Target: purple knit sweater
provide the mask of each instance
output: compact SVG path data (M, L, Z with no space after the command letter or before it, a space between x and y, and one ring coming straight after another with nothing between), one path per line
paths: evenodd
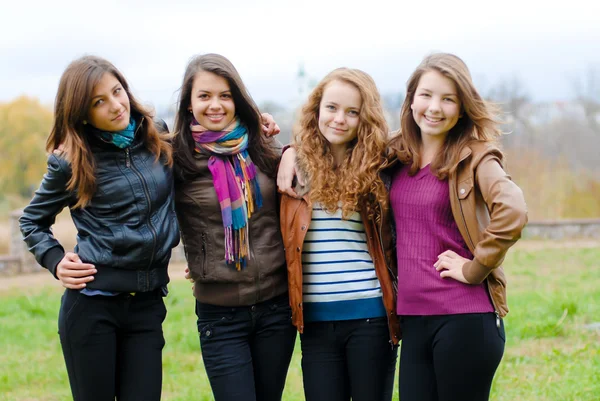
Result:
M434 266L438 255L447 250L451 250L466 258L473 258L460 233L452 214L449 197L449 186L447 180L439 180L431 172L428 165L412 177L408 175L408 167L403 167L394 175L390 193L390 199L397 231L398 283L397 314L402 315L439 315L493 312L493 307L487 291L487 284L472 285L464 284L450 278L442 279Z

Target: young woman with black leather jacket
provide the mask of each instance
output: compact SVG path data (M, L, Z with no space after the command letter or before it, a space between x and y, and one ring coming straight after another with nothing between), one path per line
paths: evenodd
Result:
M161 396L163 335L162 326L166 311L163 299L169 279L167 269L172 249L179 241L178 225L174 210L171 147L164 132L167 126L155 123L150 113L133 96L124 77L110 62L98 57L86 56L72 62L62 75L55 103L54 125L46 144L49 153L47 173L20 220L21 231L27 244L39 263L50 271L66 287L59 313L59 333L74 400L159 400ZM67 252L53 236L51 229L56 216L68 206L77 231L77 244L73 252Z

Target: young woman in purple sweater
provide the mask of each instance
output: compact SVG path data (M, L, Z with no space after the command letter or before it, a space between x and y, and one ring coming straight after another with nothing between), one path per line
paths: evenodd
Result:
M402 162L393 175L390 197L397 235L398 277L397 313L400 317L403 334L400 367L400 396L403 401L488 400L493 377L503 355L505 340L504 326L501 318L509 311L506 305L506 282L500 266L509 247L517 241L527 220L525 203L522 192L503 170L503 155L496 145L501 134L495 116L495 110L481 98L473 84L468 68L461 59L451 54L437 53L425 58L408 80L407 95L401 110L401 132L390 142L391 154Z

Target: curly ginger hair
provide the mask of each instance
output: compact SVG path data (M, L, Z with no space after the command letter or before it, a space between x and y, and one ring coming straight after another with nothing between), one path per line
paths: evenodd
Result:
M387 164L385 155L387 143L388 127L384 115L381 99L374 80L366 73L357 69L339 68L329 73L314 89L303 108L294 133L294 141L298 153L297 162L300 170L310 184L309 197L310 203L318 202L331 214L340 207L344 218L359 210L364 202L370 217L375 212L375 204L379 203L386 208L388 204L388 192L379 174ZM326 89L334 81L347 83L353 86L359 91L362 102L359 114L359 121L356 138L349 143L344 160L340 165L336 165L329 143L318 128L320 104Z

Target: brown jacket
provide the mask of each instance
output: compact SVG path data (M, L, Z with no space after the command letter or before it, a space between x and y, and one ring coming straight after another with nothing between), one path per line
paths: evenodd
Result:
M245 268L239 271L225 263L224 238L224 231L219 203L213 184L213 179L208 167L208 156L199 153L196 157L199 173L194 179L176 183L175 198L176 211L191 278L195 280L194 295L199 302L221 306L247 306L268 300L287 292L287 279L284 250L279 225L278 198L274 179L267 176L257 169L263 204L249 219L250 257Z
M311 221L312 209L308 205L306 196L302 199L296 199L282 194L280 216L288 273L288 284L293 323L302 334L304 329L303 308L302 251L305 237ZM398 344L400 337L399 322L395 312L396 302L395 290L396 286L395 278L396 274L395 249L391 232L389 207L384 213L378 225L374 220L367 217L365 211L360 211L367 237L367 243L383 293L383 302L386 309L391 343Z
M470 283L477 284L487 279L488 288L495 311L502 318L508 313L506 294L506 279L501 265L509 248L520 238L521 233L527 222L527 208L522 191L502 168L503 158L502 153L493 145L481 142L477 142L463 149L460 155L460 160L456 173L449 176L450 199L453 215L461 234L474 257L473 261L466 263L463 267L463 274Z
M487 142L472 142L461 151L457 168L448 178L451 209L458 228L474 259L463 266L463 274L470 283L478 284L486 280L488 289L496 314L503 318L508 312L506 292L506 279L501 265L508 250L520 238L521 233L527 222L527 214L526 205L522 191L510 178L503 168L503 153L494 145ZM392 145L390 157L406 163L406 153Z

